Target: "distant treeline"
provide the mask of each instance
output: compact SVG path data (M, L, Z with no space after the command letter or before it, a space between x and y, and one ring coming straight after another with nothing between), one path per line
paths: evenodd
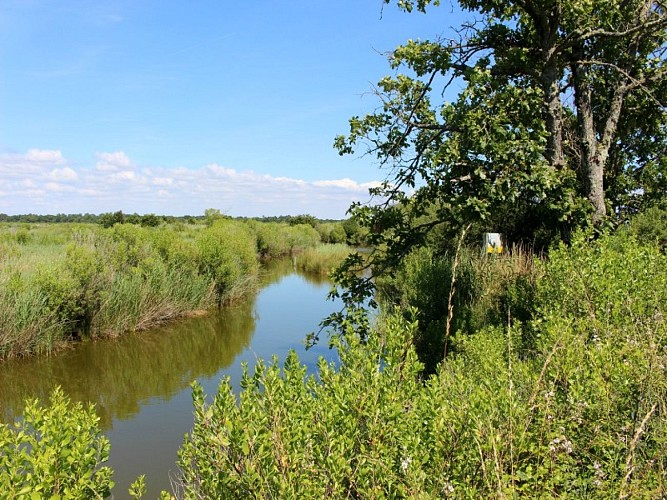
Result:
M0 212L0 222L48 223L59 223L63 222L74 223L103 223L111 218L115 222L151 225L145 223L151 221L172 223L178 221L186 223L195 223L206 219L206 215L188 215L176 216L149 214L140 215L136 213L125 214L121 211L96 214L89 213L67 214L62 213L54 214L28 214L10 215ZM334 219L319 219L311 215L282 215L280 216L245 217L233 217L239 220L256 220L262 222L280 222L292 225L306 223L314 226L319 223L338 222Z

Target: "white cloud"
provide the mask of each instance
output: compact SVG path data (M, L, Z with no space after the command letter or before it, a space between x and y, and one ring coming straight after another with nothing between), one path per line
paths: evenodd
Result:
M131 181L136 179L137 177L134 171L123 171L121 172L115 173L110 176L113 180L122 181Z
M56 182L47 182L44 186L44 187L47 191L60 192L71 192L76 191L74 190L76 189L71 186L63 184Z
M25 154L25 159L30 162L45 163L58 164L62 164L66 162L60 150L49 150L31 149Z
M315 181L313 184L317 186L324 187L335 187L348 190L355 191L366 191L370 188L379 186L381 184L379 182L359 183L351 179L347 178L332 180Z
M77 180L78 174L74 170L69 167L64 167L64 168L52 170L48 175L49 179L56 181L72 181Z
M174 179L170 177L154 177L152 180L152 184L159 186L170 186L174 184Z
M350 178L309 181L302 179L239 170L212 163L198 168L137 167L123 151L97 153L94 165L87 168L71 166L60 151L32 149L24 154L0 155L0 212L10 213L103 212L119 210L126 212L173 214L202 214L205 208L215 207L231 215L255 216L308 213L325 218L343 218L347 209L353 201L368 201L367 189L379 183L360 183Z
M96 168L101 171L115 171L121 169L127 169L133 167L132 163L125 153L121 151L115 152L101 152L96 154L97 160Z

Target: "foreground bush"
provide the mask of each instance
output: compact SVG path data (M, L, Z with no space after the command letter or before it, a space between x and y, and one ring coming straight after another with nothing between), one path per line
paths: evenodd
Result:
M281 370L275 360L269 367L259 362L253 375L246 372L238 399L226 379L212 403L207 404L200 387L194 386L195 426L181 449L179 463L183 473L180 495L190 498L286 498L359 497L481 498L513 496L528 497L658 498L667 495L667 330L664 318L667 293L667 262L655 247L643 247L630 238L613 237L592 245L579 239L572 250L562 248L553 253L539 286L536 319L530 324L531 337L517 327L492 327L455 339L456 349L427 380L420 380L421 367L411 342L419 326L403 313L391 315L366 344L351 335L334 338L340 357L339 367L320 362L318 376L310 376L292 353Z
M98 418L93 407L84 408L81 404L72 404L59 388L52 393L49 407L42 407L36 399L27 405L23 419L12 425L0 424L0 490L3 498L104 498L108 496L113 485L110 468L100 466L108 460L110 448L108 440L102 435L98 427Z

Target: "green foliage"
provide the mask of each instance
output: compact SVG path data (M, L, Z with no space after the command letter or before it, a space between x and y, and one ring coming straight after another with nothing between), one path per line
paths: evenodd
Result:
M453 312L450 328L451 335L473 333L486 327L518 323L524 324L533 318L538 279L541 271L535 267L533 258L517 249L500 256L481 256L473 250L463 248L457 268L454 294L452 298ZM381 303L396 306L405 311L416 309L419 322L417 334L413 340L416 350L428 373L432 373L443 358L454 258L448 254L440 255L430 247L421 247L408 254L396 271L389 276L379 277L376 281Z
M515 244L546 251L555 241L567 241L574 230L591 224L598 228L625 220L627 213L658 203L664 192L667 143L664 106L656 106L654 95L665 95L667 14L664 8L639 0L625 2L509 0L459 0L459 6L480 21L456 31L455 40L446 38L409 40L390 54L389 63L396 75L383 78L376 87L380 103L373 113L350 118L348 134L336 138L334 145L340 154L355 154L358 148L374 157L387 173L385 182L369 191L379 203L351 206L351 219L364 229L368 245L377 249L371 267L375 273L393 273L410 250L439 238L448 248L471 223L474 233L499 232L506 236L506 247ZM360 272L351 262L337 276L349 289L341 294L351 312L374 293L373 277L351 278ZM385 0L407 11L423 11L439 2L425 0Z
M242 383L244 389L238 402L227 379L223 381L213 403L207 406L201 387L194 385L195 425L179 453L179 464L183 472L184 495L188 497L225 498L311 498L357 496L363 497L402 496L417 489L419 477L412 477L401 467L417 444L414 429L420 427L419 418L412 403L418 389L416 374L420 367L413 352L407 346L411 329L396 319L392 329L395 335L382 340L377 336L364 348L356 339L338 339L342 365L340 371L322 361L319 365L319 382L308 376L295 353L289 354L282 371L275 360L269 367L259 363L253 376L245 370ZM404 380L399 389L395 384L398 380Z
M154 214L146 214L142 216L141 215L140 222L141 226L146 227L156 227L158 226L160 222L160 218L158 217Z
M658 244L663 250L667 245L667 210L654 206L634 216L630 221L628 229L639 241L648 244Z
M145 475L140 475L130 486L128 492L131 497L138 500L144 496L146 492Z
M287 233L287 243L290 249L290 253L300 252L307 248L315 247L320 241L320 236L316 229L309 224L299 224L297 225L292 225Z
M256 278L259 268L259 264L256 253L257 241L254 232L245 224L229 221L218 221L197 236L196 243L199 254L199 260L200 272L210 278L214 284L219 303L236 297L246 290L248 282Z
M580 332L588 332L591 337L600 337L619 328L638 322L661 323L661 311L667 310L667 258L656 245L640 244L630 235L623 233L601 238L595 245L588 242L585 233L580 233L569 248L562 245L551 253L546 269L546 276L539 286L539 305L544 314L560 315L574 319Z
M49 407L41 407L38 400L31 401L26 407L23 419L12 425L0 424L0 486L4 498L107 498L113 485L111 469L100 465L108 460L110 448L108 440L99 432L98 419L92 406L85 408L79 403L74 406L59 387L51 395Z
M23 245L27 243L29 238L29 232L27 228L23 227L22 227L18 229L17 230L14 235L15 239L18 244Z
M592 243L576 235L572 250L562 247L544 264L535 306L540 313L530 324L534 337L527 343L522 329L513 326L485 328L473 334L454 337L455 350L432 375L420 380L422 369L411 342L419 325L401 312L386 316L375 333L363 341L350 330L332 339L341 359L338 365L319 362L317 375L310 376L292 352L281 369L275 359L269 366L259 361L252 375L245 369L241 395L235 396L228 379L223 381L213 401L208 404L200 386L194 385L195 424L179 453L183 496L191 498L308 498L337 497L488 498L492 497L657 498L667 495L667 390L666 257L624 235L603 238Z
M0 270L0 357L13 356L54 350L62 341L120 335L125 332L149 327L164 321L213 306L217 300L231 299L247 290L254 282L258 269L255 235L249 225L241 222L221 221L220 229L215 225L209 228L179 226L180 231L166 224L156 228L127 224L118 224L106 229L89 226L60 225L42 226L31 229L31 239L24 245L17 245L10 229L0 228L0 246L3 265Z
M294 216L290 218L289 223L291 225L297 225L306 224L315 227L319 222L317 218L311 215L307 214L300 215Z
M379 280L378 285L379 291L385 302L398 306L405 311L417 310L416 317L420 323L413 340L417 353L431 374L443 357L448 304L452 277L453 257L436 255L432 249L421 247L407 256L397 271L390 276ZM479 299L481 287L470 256L466 255L461 259L457 271L456 292L453 298L454 312L452 331L466 330L471 331L471 320L472 304Z
M322 244L314 247L308 248L299 254L296 259L296 264L298 268L310 273L314 273L322 275L327 275L347 257L351 253L352 249L344 244Z
M204 217L205 223L209 228L217 222L229 217L225 216L219 209L211 208L207 208L204 212Z
M324 243L330 243L334 244L339 243L345 243L347 239L347 234L342 223L324 223L318 224L315 228L320 235L320 240Z
M101 214L99 218L99 223L105 228L109 228L117 224L121 224L125 223L125 217L122 211L118 211L113 213L110 212Z

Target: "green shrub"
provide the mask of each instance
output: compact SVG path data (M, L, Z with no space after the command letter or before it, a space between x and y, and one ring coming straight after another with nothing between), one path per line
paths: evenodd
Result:
M0 424L0 486L3 498L107 498L113 485L111 469L100 466L109 459L110 443L101 433L98 426L98 419L92 406L85 408L79 403L74 406L58 387L51 395L49 407L41 407L38 400L30 401L25 409L23 418L12 425Z
M316 229L311 224L298 224L296 225L291 225L286 232L286 238L290 253L296 253L315 246L320 242L320 236Z
M399 319L390 327L394 335L381 339L375 336L364 348L356 339L338 340L342 364L340 371L323 361L319 362L319 380L307 376L295 353L289 355L281 371L276 361L266 368L260 361L253 376L245 370L242 382L243 391L237 401L228 378L224 380L214 401L208 406L200 386L194 385L195 425L179 453L184 497L193 498L297 498L406 496L410 492L418 492L419 478L405 472L400 464L414 456L412 452L419 444L415 430L422 426L413 400L418 394L417 372L421 368L413 351L408 346L412 329Z
M463 248L459 257L453 300L453 315L450 327L450 335L461 333L472 333L486 327L529 322L535 311L535 297L540 271L535 265L535 257L518 249L499 256L481 256L471 249ZM377 281L381 299L389 304L408 310L412 307L418 310L419 329L414 341L418 353L428 372L432 372L443 357L449 299L454 261L453 256L437 254L431 247L424 247L411 251L396 272Z
M246 291L248 287L253 285L259 270L259 264L256 253L257 244L255 234L246 224L229 221L218 221L198 235L196 242L198 253L200 272L211 279L214 285L219 303L239 296Z
M14 235L15 239L18 244L23 245L27 243L29 239L29 231L24 227L22 227L18 229Z
M664 250L667 245L667 210L659 207L651 207L646 210L634 216L630 221L628 228L629 232L635 236L638 241L647 244L657 244Z
M412 251L404 260L396 273L380 280L378 287L384 300L391 304L399 306L404 312L416 308L419 327L413 340L420 358L426 366L427 372L432 373L443 357L449 297L452 277L453 259L449 256L439 256L431 248L423 247ZM461 256L457 271L455 294L453 298L454 314L450 332L456 332L464 330L471 331L471 306L479 297L481 290L480 284L470 253Z
M250 220L249 225L256 234L257 242L257 250L260 256L265 259L289 255L290 251L289 241L286 234L290 231L290 225L270 222L264 223Z
M341 359L337 366L320 361L317 376L309 376L293 352L280 369L275 359L268 367L259 361L253 375L244 371L241 395L234 395L229 380L223 381L214 400L208 405L199 385L194 388L195 424L179 455L184 496L194 498L305 498L340 497L485 498L508 497L541 498L663 498L667 493L667 325L665 321L665 258L653 247L645 247L628 237L605 237L594 244L575 238L572 249L562 248L551 254L536 294L538 315L529 325L536 337L528 350L519 326L491 327L452 339L456 347L435 373L420 382L421 368L411 342L417 331L417 324L404 318L419 311L389 315L366 343L351 335L333 337Z
M546 315L559 315L573 318L579 328L591 336L601 337L621 327L636 326L657 321L666 309L667 301L667 258L655 244L642 244L626 232L610 236L605 236L593 244L588 242L584 234L577 235L569 248L563 245L551 252L549 260L545 267L546 277L540 282L538 302L540 310Z
M45 306L46 298L42 292L32 286L28 286L18 273L0 276L0 358L19 356L34 353L48 353L66 334L66 329L56 312L48 310Z

